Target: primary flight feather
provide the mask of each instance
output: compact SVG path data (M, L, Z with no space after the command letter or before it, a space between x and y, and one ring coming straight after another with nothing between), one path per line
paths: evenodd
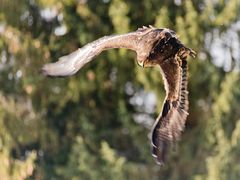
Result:
M143 67L148 67L156 65L159 65L164 82L164 86L166 91L166 95L162 110L155 123L152 129L151 143L152 147L152 154L155 158L157 163L161 165L165 163L168 150L171 144L176 143L180 138L181 132L183 131L188 113L189 104L188 100L187 79L187 60L188 55L195 57L196 53L182 44L176 35L174 31L164 28L160 29L151 26L140 28L137 31L121 35L106 36L84 46L69 55L61 57L58 62L47 64L42 68L43 74L51 76L69 76L74 74L86 64L103 51L108 49L117 48L125 48L130 49L136 52L138 64Z

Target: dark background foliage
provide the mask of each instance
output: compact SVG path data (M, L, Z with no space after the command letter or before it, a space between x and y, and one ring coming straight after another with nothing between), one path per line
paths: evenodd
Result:
M1 179L197 179L240 179L240 78L239 74L240 60L240 4L238 0L220 1L204 0L196 1L177 0L173 1L145 0L95 0L0 0L0 154L1 165L0 172ZM103 53L74 76L65 78L52 78L44 77L40 71L43 64L55 61L60 57L92 41L105 35L125 33L150 24L159 27L167 27L176 31L183 43L195 50L198 54L196 59L189 59L189 70L190 112L184 133L176 151L170 153L167 165L161 168L157 166L150 154L150 142L148 136L152 124L160 111L165 94L160 73L158 67L143 69L136 64L134 52L126 50L111 50Z

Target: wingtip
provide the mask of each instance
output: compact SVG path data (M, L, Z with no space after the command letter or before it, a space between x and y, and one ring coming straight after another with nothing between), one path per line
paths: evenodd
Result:
M42 74L45 76L49 76L46 66L46 65L42 67L40 71L41 71L41 75Z
M165 162L156 160L157 165L159 165L161 167L165 166Z
M162 157L162 155L155 155L157 154L153 155L154 158L157 165L162 166L164 166L166 161L165 159L166 157L165 158L166 155L163 156L165 157Z
M40 73L47 77L49 77L58 76L56 75L51 72L51 68L48 66L51 64L47 64L43 66L40 71L42 72Z
M166 147L154 147L153 145L152 150L152 156L153 156L155 160L158 165L163 166L165 165L166 155L167 155L164 149Z
M160 157L162 156L157 155L157 152L155 152L159 150L158 149L154 147L153 146L152 153L153 158L154 157L156 164L160 166L164 166L165 165L165 161Z
M49 63L51 64L47 64L42 67L40 71L42 72L40 73L47 77L61 77L61 76L57 74L53 71L51 69L51 65L53 64Z

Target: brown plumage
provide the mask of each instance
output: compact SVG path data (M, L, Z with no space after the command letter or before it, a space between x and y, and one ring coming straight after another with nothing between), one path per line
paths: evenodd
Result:
M161 73L163 77L166 93L166 97L164 102L162 111L154 124L152 131L152 154L156 159L157 163L161 165L165 163L168 149L170 145L176 143L179 139L182 131L183 131L188 113L188 107L187 74L187 63L186 59L188 55L195 57L196 53L183 45L177 37L174 31L165 28L159 29L150 26L148 27L139 28L137 31L126 34L120 35L106 36L86 45L69 55L60 58L58 62L45 65L42 70L45 75L56 76L67 76L75 74L82 67L103 51L107 49L118 48L125 48L133 50L137 53L137 60L138 64L144 67L149 67L155 65L160 65Z

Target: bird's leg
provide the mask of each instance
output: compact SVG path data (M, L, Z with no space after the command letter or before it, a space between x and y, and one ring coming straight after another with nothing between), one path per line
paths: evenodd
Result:
M178 54L176 54L176 58L178 63L181 68L182 65L182 60Z
M196 52L195 52L191 49L190 48L182 47L182 49L181 47L177 53L177 57L180 57L176 59L178 59L178 62L180 60L181 62L182 59L186 59L188 55L192 56L194 59L196 56Z

